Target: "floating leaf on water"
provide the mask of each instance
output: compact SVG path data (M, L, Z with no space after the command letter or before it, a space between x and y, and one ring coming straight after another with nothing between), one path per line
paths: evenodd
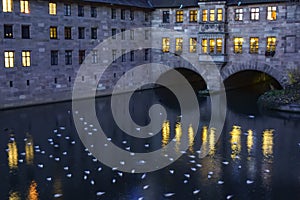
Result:
M233 196L234 195L229 195L225 198L228 200L232 198Z
M99 196L104 195L106 193L104 192L97 192L96 195Z
M175 171L174 170L170 170L168 171L172 174L174 174Z
M220 185L224 184L224 181L218 181L219 186Z
M60 197L64 195L62 194L54 194L54 198L59 198Z
M251 184L255 182L254 181L248 180L246 182L247 184Z
M175 195L175 193L165 193L164 196L166 197L170 197Z
M198 190L194 190L193 193L194 195L199 193L200 192L199 188Z
M145 179L146 175L146 173L144 173L141 178L141 179Z
M143 190L145 190L149 188L150 186L149 185L145 185L144 187L143 185Z

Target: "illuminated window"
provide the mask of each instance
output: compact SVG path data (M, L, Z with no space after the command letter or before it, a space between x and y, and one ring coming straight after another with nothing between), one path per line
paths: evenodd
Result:
M259 8L251 8L250 13L250 19L253 20L259 20Z
M221 54L222 52L223 43L221 38L217 38L216 41L217 46L216 49L216 53Z
M50 39L57 39L57 27L51 26L50 29Z
M96 18L97 16L97 8L95 7L91 7L91 17Z
M189 50L190 48L190 53L196 53L197 51L197 38L190 38L189 44L190 46Z
M111 8L111 19L116 19L116 9L115 8Z
M56 15L57 13L56 7L56 3L49 3L49 14L52 15Z
M204 10L202 10L202 20L203 22L207 22L208 19L207 14L208 14L206 9Z
M14 51L5 51L4 54L5 64L5 68L13 68L14 66Z
M175 43L175 49L176 53L181 53L183 49L183 38L176 38L175 41L176 45Z
M72 51L70 50L66 50L65 53L65 65L72 65Z
M209 42L209 49L210 47L209 51L210 53L214 53L215 49L215 40L214 39L210 39Z
M13 10L13 0L2 0L3 10L3 12L12 12Z
M249 52L253 54L257 54L258 53L259 45L259 38L255 37L251 37L250 40L250 50Z
M58 51L56 50L52 51L51 52L51 65L58 65Z
M268 7L267 8L267 19L272 21L277 19L277 10L276 6L270 6Z
M197 18L198 12L197 10L190 10L189 13L189 21L192 22L197 22Z
M67 16L71 16L71 5L69 4L64 4L64 15Z
M169 17L169 11L163 11L163 23L169 23L170 22Z
M123 49L121 51L122 56L121 54L121 60L122 62L126 62L126 51L127 50Z
M117 58L116 55L117 57L116 53L117 55L117 50L113 49L112 52L112 59L115 64Z
M79 64L82 64L84 62L85 58L85 50L79 50Z
M209 15L210 21L215 21L215 10L211 9L210 12L210 17Z
M98 63L98 51L97 50L93 50L92 53L92 63L94 64Z
M22 66L25 67L30 67L31 65L31 52L29 51L22 51Z
M235 39L234 37L234 53L238 54L241 53L242 53L242 47L244 39L240 37L236 37Z
M13 25L9 25L5 24L4 27L4 38L13 38Z
M30 13L29 5L29 1L27 0L20 0L20 9L21 13L26 13L26 14Z
M78 5L78 16L80 17L84 17L84 6L82 5Z
M217 9L217 21L222 21L223 19L223 10L221 9Z
M202 39L202 53L204 54L208 53L208 40L206 39Z
M176 13L176 22L178 23L182 23L183 21L183 10L177 10Z
M65 27L64 32L65 39L72 39L72 31L71 33L72 28L70 27Z
M242 21L243 19L243 9L241 8L237 8L239 9L235 9L235 21Z
M267 47L266 52L274 55L274 54L276 50L276 37L267 37Z
M78 27L78 39L84 39L85 37L85 28L83 27Z
M114 28L110 31L112 31L112 39L116 39L117 30Z
M121 29L121 39L124 40L125 40L125 37L126 29Z
M170 39L168 38L163 38L162 41L162 51L165 52L169 52L170 48Z
M98 31L97 27L92 27L91 30L91 39L97 39L97 35Z

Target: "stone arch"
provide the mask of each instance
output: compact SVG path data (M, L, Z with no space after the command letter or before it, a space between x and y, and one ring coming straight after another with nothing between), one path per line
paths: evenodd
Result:
M257 62L247 62L242 63L234 63L227 65L221 69L221 74L224 82L224 80L225 80L234 74L235 74L242 71L251 70L263 72L277 80L280 85L284 88L288 83L287 75L286 73L281 71L276 68L269 65L265 63Z

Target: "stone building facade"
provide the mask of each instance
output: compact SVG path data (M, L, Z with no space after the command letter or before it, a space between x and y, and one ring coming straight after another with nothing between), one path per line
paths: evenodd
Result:
M109 55L114 61L105 72L98 85L98 91L100 95L109 94L117 81L127 71L135 66L152 62L166 64L174 68L185 68L193 70L187 61L182 60L179 55L186 52L191 56L195 56L200 63L206 63L208 54L217 66L224 80L235 73L245 70L256 70L264 72L272 76L283 86L287 84L289 70L300 68L300 5L292 2L274 0L216 1L178 0L170 2L166 0L138 1L131 0L125 1L109 0L70 1L21 0L2 0L0 15L0 66L0 87L1 93L0 108L4 108L59 101L71 99L72 89L77 72L87 55L91 56L92 63L100 67L107 65L106 60L100 60L100 51L94 48L106 39L112 37L117 41ZM131 51L132 45L137 38L134 28L154 27L164 28L184 33L188 38L181 38L174 35L163 35L156 41L151 40L151 33L145 31L145 41L159 42L162 49L142 49ZM97 81L99 74L91 71L82 77L82 81L93 80Z

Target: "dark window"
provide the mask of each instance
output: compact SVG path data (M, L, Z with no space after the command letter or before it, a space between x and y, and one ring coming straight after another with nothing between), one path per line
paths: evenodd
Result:
M4 25L4 38L13 38L13 25Z
M117 9L113 8L111 10L111 19L116 19L116 10Z
M112 39L116 39L116 35L117 31L114 27L112 30Z
M84 6L80 5L78 5L78 16L83 17L84 15Z
M72 35L71 30L73 28L69 27L65 27L64 31L65 39L72 39Z
M56 51L51 51L51 65L58 65L58 51L54 50Z
M150 19L150 13L149 12L145 12L145 20L147 23Z
M83 27L78 27L78 39L84 39L85 37L85 28Z
M135 59L135 54L133 49L131 52L130 50L130 60L132 63Z
M66 50L65 53L65 65L72 65L72 51L70 50Z
M163 11L163 23L169 23L170 22L169 17L169 11Z
M79 64L82 64L85 58L85 50L79 50Z
M96 18L97 16L97 8L95 7L91 7L91 17L92 17Z
M134 20L134 11L132 10L130 10L130 20Z
M67 16L71 16L71 5L69 4L64 4L64 15Z
M125 40L125 37L126 29L121 29L121 39L124 40Z
M25 39L29 39L30 37L30 26L28 25L22 25L21 28L22 33L20 34L22 34L22 38Z
M145 49L144 52L144 60L147 61L149 60L149 51L150 53L149 49Z
M121 52L122 52L121 60L122 62L126 62L126 50L124 49L123 48Z
M124 20L125 20L125 9L121 9L121 19Z
M97 39L97 28L96 27L92 27L91 30L91 39Z

